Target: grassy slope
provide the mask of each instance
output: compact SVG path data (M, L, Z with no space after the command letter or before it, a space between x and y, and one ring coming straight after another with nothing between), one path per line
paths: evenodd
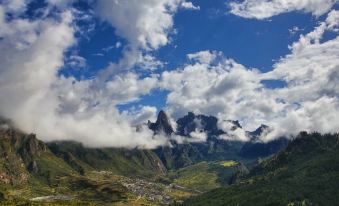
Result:
M240 205L272 205L276 206L283 205L337 205L339 198L339 139L338 135L330 135L322 136L318 134L307 135L303 134L290 143L287 149L272 157L262 163L257 167L253 169L249 178L227 188L220 188L191 199L185 202L185 205Z
M238 163L234 161L225 161L207 162L205 161L180 169L170 175L174 179L174 183L185 187L201 191L206 191L217 188L223 185L227 185L229 181L232 176L238 169Z
M74 169L79 170L79 167L85 173L94 170L103 170L112 172L116 174L124 175L129 176L129 175L147 177L151 177L155 175L163 175L166 171L160 160L152 151L142 150L130 150L130 151L122 149L106 148L108 149L92 149L83 147L80 143L67 142L51 143L49 146L53 153L65 159Z
M117 149L87 149L69 145L70 149L58 156L51 152L45 144L37 140L34 135L26 135L14 130L9 131L2 131L0 138L0 174L6 174L4 181L0 181L0 205L159 205L160 203L156 201L151 201L130 190L123 186L124 176L116 178L116 174L137 177L151 177L156 180L157 175L164 176L163 171L159 163L159 159L152 151L134 150L129 151ZM185 198L191 196L193 192L172 188L168 188L164 185L160 183L152 183L163 189L165 194L176 200ZM33 198L60 195L74 198L70 200L53 200L51 203L30 201ZM22 176L27 178L19 182L15 180ZM111 172L97 172L102 170L107 170ZM78 151L72 151L73 148Z
M90 181L90 179L83 177L61 158L54 155L43 142L36 139L35 135L28 135L14 129L0 129L0 205L7 205L32 204L29 199L42 196L61 195L76 196L78 200L67 201L67 203L60 201L61 204L69 205L89 200L96 202L106 199L110 201L121 201L125 199L126 193L121 184L116 184L112 183L108 185L102 182ZM75 187L83 178L88 179L89 184L84 184L79 187ZM34 205L40 205L40 203L34 203ZM59 204L58 201L54 204Z

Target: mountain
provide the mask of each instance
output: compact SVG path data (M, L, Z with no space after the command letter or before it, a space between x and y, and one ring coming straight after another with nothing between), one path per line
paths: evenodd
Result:
M218 119L212 116L198 115L191 112L176 121L177 129L172 126L169 118L165 112L161 110L155 123L148 122L149 128L153 130L155 135L164 135L168 137L171 145L162 147L152 150L116 148L88 148L77 142L65 141L43 143L33 134L27 134L15 128L14 124L6 120L0 120L0 205L8 205L29 204L36 201L41 202L52 201L54 205L90 204L99 205L113 204L132 205L171 204L208 190L228 185L238 180L248 173L248 168L257 162L257 155L241 156L241 152L244 148L244 142L226 140L219 137L229 132L218 129ZM193 141L192 131L206 134L206 141ZM238 121L228 121L232 125L230 132L242 127ZM186 140L180 144L172 137L180 137ZM254 139L252 143L260 143ZM270 152L274 152L276 148L274 147ZM259 142L265 145L270 143Z
M115 174L127 176L135 176L146 177L158 175L166 175L167 170L159 158L154 152L150 150L107 148L85 148L82 144L74 142L54 142L47 145L53 153L57 156L64 159L73 169L78 171L82 174L86 173L86 171L96 170L101 171L101 170L113 172Z
M171 135L174 131L170 123L170 121L167 115L164 111L161 110L158 115L157 119L155 123L148 121L148 127L152 130L157 134L159 133L163 133L167 135Z
M283 149L287 147L289 140L283 137L267 142L252 142L254 141L247 142L243 145L239 153L240 156L244 158L262 158L267 157L278 152Z
M253 142L260 141L260 136L264 135L264 134L269 132L271 130L269 126L263 124L261 125L255 130L251 132L247 132L248 136L252 137L251 138L252 143Z
M287 147L289 141L286 137L281 137L277 139L272 140L268 142L263 142L260 138L260 137L265 135L271 131L272 129L268 126L263 124L255 130L251 132L247 132L247 135L250 137L250 141L246 142L241 149L239 153L241 157L248 158L260 158L267 157L278 152L283 149Z
M7 184L14 186L26 183L30 181L29 174L33 174L34 177L48 184L52 184L56 176L76 174L76 172L61 159L54 156L52 152L48 148L46 144L38 140L34 134L25 134L17 130L9 128L5 129L1 128L0 131L0 148L1 154L0 159L1 163L0 174L0 181Z
M251 170L248 176L232 186L225 188L219 188L188 200L183 205L193 205L197 206L202 205L240 205L265 205L337 205L338 201L339 181L339 134L332 134L322 135L318 133L307 134L303 132L288 144L287 148L272 157L265 160Z
M231 160L226 160L222 161L204 161L179 169L173 173L168 174L172 179L173 177L173 182L179 185L187 187L201 192L206 191L230 184L233 179L232 179L235 174L243 174L243 175L248 173L248 169L243 163Z
M80 143L70 142L55 142L47 144L37 139L34 134L27 134L2 121L0 127L0 205L117 205L132 205L171 204L175 201L195 193L184 188L171 186L167 177L167 171L156 154L150 150L134 150L111 148L85 148Z
M213 135L219 135L224 133L222 130L218 129L217 123L218 121L217 117L201 115L196 115L192 112L190 112L185 116L181 118L180 118L176 121L177 125L177 129L176 134L183 136L189 136L191 132L194 132L198 130L203 131L207 133L209 137Z
M154 150L168 170L182 168L203 161L210 161L230 159L236 160L240 160L244 159L251 160L252 164L259 158L266 157L275 153L286 147L288 142L287 138L280 138L276 140L268 142L261 142L259 137L266 132L269 131L269 127L265 125L261 125L258 129L252 132L247 132L247 135L250 137L251 141L246 143L239 141L231 141L220 138L221 135L227 134L228 131L224 131L218 127L218 120L215 116L197 115L191 112L176 121L177 126L175 132L171 125L167 114L161 110L155 123L148 123L150 129L154 131L155 134L161 133L169 135L174 134L187 138L189 140L192 138L191 133L196 131L205 133L207 136L207 140L202 142L187 141L182 144L178 144L174 141L171 141L173 147L166 146ZM242 129L242 127L238 121L227 120L233 125L229 130L233 131L237 129Z
M190 133L195 131L204 132L207 136L208 141L200 142L185 142L182 144L178 144L174 141L171 142L173 146L164 146L157 149L155 151L168 170L189 166L201 161L220 160L227 158L233 159L237 154L238 148L242 143L229 142L218 138L218 135L225 133L222 130L218 129L217 123L218 119L212 116L196 115L194 113L190 112L185 116L176 120L177 128L175 132L171 126L167 116L165 112L161 111L158 116L156 123L149 123L151 129L156 133L162 132L162 133L179 135L191 139Z
M264 135L265 135L272 130L269 126L263 124L255 130L251 132L247 132L247 134L250 138L250 141L246 142L241 149L239 153L241 157L248 158L261 158L269 156L278 152L283 149L287 147L289 141L287 138L283 137L278 138L270 141L268 142L264 142L259 138Z

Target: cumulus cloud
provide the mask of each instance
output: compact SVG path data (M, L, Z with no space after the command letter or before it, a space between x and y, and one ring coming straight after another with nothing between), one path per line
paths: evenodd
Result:
M118 111L117 106L138 100L142 96L149 93L158 85L158 75L140 77L136 72L129 69L136 64L143 68L152 69L163 66L163 63L154 58L149 52L153 51L169 43L169 38L173 25L173 16L179 7L186 8L191 5L181 0L146 1L142 4L136 0L122 1L107 1L103 0L89 1L90 5L95 5L94 13L112 25L118 35L126 40L127 44L124 49L124 57L117 63L112 63L101 71L94 78L77 80L73 77L58 76L58 71L66 64L74 68L81 68L86 67L86 59L75 54L65 58L65 53L68 49L77 44L76 34L86 35L87 30L82 29L76 24L76 20L92 19L92 10L88 15L71 7L74 1L56 0L47 0L45 8L41 8L43 15L41 19L30 19L24 15L31 0L5 1L0 4L0 42L2 66L0 72L0 96L5 98L0 98L0 115L13 119L17 126L27 132L35 132L43 141L72 139L81 142L88 146L138 147L151 148L165 144L169 140L161 136L153 136L152 132L143 126L135 127L148 119L154 119L156 111L154 107L146 106L123 112ZM6 15L10 15L14 18L6 19ZM120 42L116 47L122 47Z
M302 31L303 29L298 28L300 27L294 26L293 28L289 29L289 33L292 35L298 34L297 33Z
M85 68L87 64L87 60L85 58L78 55L71 55L68 59L68 65L74 68Z
M299 40L288 47L292 51L276 63L270 72L262 73L254 69L249 69L217 52L205 51L187 55L192 62L177 70L164 72L161 77L161 87L170 91L167 100L167 106L174 116L191 111L199 113L216 115L220 119L227 119L240 120L244 126L246 130L252 130L262 123L269 125L274 129L261 139L267 141L276 137L294 135L303 130L307 131L336 132L339 127L338 114L339 90L338 86L339 72L339 39L336 34L332 39L322 40L326 32L338 33L338 11L328 12L327 19L322 22L311 32L305 35L301 35ZM238 129L224 136L223 139L238 139L246 141L248 138L244 130ZM262 84L262 80L277 80L286 82L286 87L271 89L266 87ZM226 121L219 126L228 132L230 128Z
M7 11L13 13L11 14L17 15L25 11L27 7L28 3L32 0L4 0L2 4L2 5Z
M47 2L49 6L53 6L58 8L60 9L64 9L68 7L70 5L74 3L74 0L46 0L46 2Z
M339 40L338 36L326 41L322 41L325 32L337 32L339 24L339 11L331 11L328 15L327 19L323 22L311 32L305 35L301 35L299 40L290 46L291 53L274 65L274 70L265 74L265 78L280 79L287 82L287 86L276 91L280 98L282 98L289 107L285 107L286 116L283 118L278 118L276 122L278 124L276 132L285 133L291 132L295 133L299 130L327 132L336 132L339 126L338 121L334 119L339 110L338 104L339 96L338 71L339 73Z
M189 134L191 138L156 136L142 123L149 119L155 120L156 108L148 106L137 107L121 113L116 107L135 101L157 88L170 91L166 101L167 110L176 118L190 111L197 113L214 115L221 119L240 120L247 130L251 130L263 123L272 126L274 130L262 139L265 141L283 135L293 135L302 130L328 132L337 131L338 126L339 96L339 37L323 40L325 32L338 33L339 11L330 11L326 19L310 33L300 36L299 40L290 46L290 53L278 61L271 72L263 73L256 69L247 68L217 51L203 51L188 55L188 63L180 68L157 75L141 76L132 70L125 69L137 64L150 70L164 65L150 54L170 42L170 34L173 27L173 16L177 9L184 6L182 0L148 0L142 5L137 0L121 1L96 1L96 11L99 16L109 22L116 30L117 34L126 40L123 58L117 63L112 63L91 79L79 79L61 76L57 73L67 62L64 54L77 43L76 33L79 31L75 23L77 16L75 9L69 8L70 2L61 0L50 0L45 12L56 12L39 19L29 19L24 16L29 1L17 0L0 3L0 62L0 114L13 120L18 127L28 132L35 132L43 140L76 140L93 147L103 146L152 148L169 143L169 138L179 142L206 141L207 135L199 129ZM244 129L237 128L221 138L231 140L248 140ZM282 88L270 89L264 86L261 80L278 80L286 82L286 86ZM69 56L70 63L80 67L86 65L86 61L78 55ZM294 10L310 11L317 16L323 12L304 8ZM229 129L229 125L224 122L219 127ZM331 6L333 1L326 1ZM9 13L12 18L6 18Z
M130 119L131 124L137 126L141 126L139 125L145 124L149 121L154 122L156 121L157 113L157 109L156 107L148 106L144 106L137 108L133 108L127 111L124 111L123 113L126 117L126 118Z
M232 121L226 120L220 120L222 119L218 120L218 128L224 131L226 131L226 134L222 134L219 138L226 140L235 141L235 140L240 141L249 141L249 137L250 138L247 133L243 128L235 127L234 123Z
M304 12L311 13L315 16L320 16L328 12L338 1L336 0L244 0L240 2L233 2L229 3L230 11L232 14L246 18L266 19L276 15L293 11L300 11Z
M188 135L192 138L188 138L188 141L191 142L205 142L207 139L207 135L206 133L202 131L197 130L192 132Z
M199 56L199 58L182 68L172 71L166 71L162 74L160 85L163 89L169 90L170 92L167 98L167 102L168 110L172 112L174 116L178 117L182 114L192 111L196 113L209 114L217 116L223 119L237 119L241 120L252 119L253 128L257 127L255 120L260 119L278 110L279 105L271 107L276 102L267 96L271 95L265 92L259 92L264 90L260 80L261 76L259 71L254 69L250 70L230 59L224 58L221 53L213 52L209 53L206 51L195 54L189 55L190 58Z
M108 22L115 28L117 35L123 38L127 41L127 45L124 48L124 56L117 65L111 67L111 71L133 67L136 64L147 69L153 68L157 66L161 66L163 63L153 57L149 52L156 50L170 42L170 35L174 33L173 24L173 17L179 8L188 9L198 9L191 2L187 2L183 0L146 0L141 3L137 0L118 0L114 1L104 0L96 0L96 13L99 17Z
M58 76L58 70L64 66L64 54L71 47L77 43L75 36L77 29L75 23L75 17L74 10L62 6L52 15L47 15L41 19L33 20L18 16L6 20L5 15L13 13L13 9L6 4L0 4L1 37L0 46L0 60L2 64L0 68L0 114L13 120L17 127L27 132L34 132L43 140L47 141L54 140L76 140L93 147L132 147L151 148L165 144L168 140L162 137L154 137L151 131L146 128L136 130L133 124L155 115L154 108L146 107L127 113L120 113L115 106L128 102L137 100L140 95L146 94L156 85L157 77L153 76L142 78L132 71L121 73L113 77L108 81L101 82L98 78L83 80L77 80L72 77ZM46 12L54 12L47 4ZM74 57L73 59L81 63L82 58ZM52 1L59 5L60 1ZM133 121L131 116L137 116ZM23 8L20 12L25 12Z
M181 3L181 7L187 9L196 10L200 10L200 7L198 6L193 5L193 3L191 2L185 2L185 1Z
M98 0L97 5L97 12L100 16L111 24L115 28L118 35L125 38L133 48L156 49L168 43L168 31L173 25L172 14L176 11L178 4L178 0L149 0L145 1L141 4L138 0L123 1L119 0L115 1Z

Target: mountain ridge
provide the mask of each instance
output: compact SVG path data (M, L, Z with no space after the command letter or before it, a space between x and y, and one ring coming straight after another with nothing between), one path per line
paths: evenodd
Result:
M266 157L286 147L288 142L286 138L282 137L272 141L267 142L260 142L259 137L265 132L269 130L269 127L265 125L261 125L259 128L252 132L246 132L246 134L251 135L248 142L226 140L220 137L230 131L222 131L218 126L218 118L201 114L197 115L192 112L188 112L187 114L176 121L177 127L176 131L169 133L160 130L164 126L157 124L162 121L159 117L155 123L148 122L155 135L161 133L169 136L173 134L183 136L189 140L193 138L189 135L193 132L204 132L207 136L206 141L200 142L183 142L182 144L178 144L174 141L170 142L175 146L164 146L160 147L155 150L167 169L176 169L196 163L200 161L217 160L221 160L227 157L234 159L241 159L243 158L256 159L260 157ZM242 127L238 121L227 120L232 124L231 131L232 132L237 129L242 129ZM160 118L169 119L163 110L159 114ZM169 121L165 121L168 128L172 128Z
M236 206L248 205L249 201L253 205L315 205L337 205L338 201L338 193L339 186L337 183L339 179L339 134L328 134L322 135L318 133L310 133L302 132L296 138L291 141L285 149L273 156L263 161L252 169L250 173L241 178L235 184L228 187L219 188L208 192L200 196L194 197L186 201L183 205L213 205L217 206L225 205Z
M179 200L184 198L177 194L193 195L197 190L175 185L177 182L187 184L187 186L204 187L203 178L194 179L194 184L189 183L187 174L194 174L198 177L213 177L213 182L209 181L206 187L211 189L232 182L233 173L241 174L246 173L248 165L255 164L258 158L245 159L238 154L245 143L229 141L217 137L225 133L218 128L218 119L212 116L198 115L187 113L194 118L184 116L178 119L180 130L185 132L185 138L191 138L190 133L194 131L205 132L208 136L206 141L200 142L185 142L181 144L173 142L172 146L164 146L151 150L142 149L106 148L88 148L77 142L67 141L61 141L45 143L41 141L33 134L26 134L17 129L11 124L7 124L6 121L1 122L0 131L0 157L3 167L0 167L0 195L6 200L12 198L26 202L29 198L34 198L48 194L58 199L60 194L69 194L62 198L74 197L75 193L80 193L79 201L101 202L107 200L120 202L136 195L147 197L145 201L155 201L165 203L173 202L173 198ZM169 138L179 132L174 130L166 113L161 111L156 122L147 124L153 129L156 135L164 134ZM7 191L20 191L18 196L14 196ZM144 185L149 185L146 194L142 192ZM234 126L239 128L239 122L233 121ZM153 186L163 189L153 190ZM171 186L171 190L164 189ZM161 195L163 199L156 199ZM179 193L170 193L174 190ZM246 161L245 165L241 161Z

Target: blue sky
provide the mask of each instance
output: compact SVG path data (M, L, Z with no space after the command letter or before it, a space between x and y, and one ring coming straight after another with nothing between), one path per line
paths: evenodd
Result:
M206 50L222 51L226 57L231 58L249 68L256 68L264 72L272 70L272 65L282 57L289 53L288 45L298 40L300 34L306 34L311 31L323 17L316 18L309 13L305 13L298 11L282 14L264 20L248 19L231 14L227 5L224 0L207 1L197 0L191 2L195 5L200 7L200 10L179 10L174 17L174 31L170 36L171 42L167 45L151 53L159 60L165 62L165 66L151 73L160 73L164 70L172 70L182 66L187 63L187 54L194 53ZM108 66L111 62L118 62L122 57L122 49L127 43L123 38L116 35L115 29L105 22L95 17L94 20L95 28L86 37L80 36L79 44L72 50L68 53L76 53L87 60L86 68L80 70L67 67L61 73L67 76L74 76L78 78L90 78L96 74L98 70L103 69ZM156 89L150 94L142 96L139 101L124 104L119 106L119 110L124 110L142 105L151 105L161 109L165 107L167 91ZM263 81L270 88L280 87L284 85L281 81ZM300 29L293 34L289 31L296 27ZM79 22L80 25L87 26L88 22ZM115 47L117 43L122 45L118 48ZM83 4L79 8L83 9ZM146 76L150 72L145 72Z
M0 111L0 115L13 120L20 129L29 132L34 132L44 140L59 140L70 139L97 146L133 147L138 146L152 148L165 143L166 139L152 136L148 130L136 134L135 126L155 119L158 111L163 108L174 120L190 111L218 117L222 128L227 130L227 120L239 120L246 130L252 130L262 124L270 125L274 131L262 138L266 140L283 135L294 135L302 130L308 131L335 132L339 126L339 35L339 21L338 0L186 0L37 0L0 0L0 97ZM236 138L246 141L245 131L238 131L234 134L223 138Z
M207 50L214 51L221 51L226 57L231 58L249 68L256 68L263 72L267 72L273 69L273 64L290 52L288 46L299 39L299 35L310 33L325 16L316 17L310 13L306 13L298 11L285 13L262 20L242 18L231 13L229 7L224 0L207 1L199 0L194 0L192 5L199 6L199 10L180 10L174 15L173 19L174 25L169 35L170 43L157 50L152 53L157 59L165 63L165 66L158 68L154 71L150 72L149 71L137 70L139 74L147 76L151 73L161 74L164 70L173 70L181 67L187 63L187 54L195 53L201 51ZM64 70L61 70L61 74L78 78L92 78L100 70L104 69L111 63L117 63L123 57L123 48L128 44L123 37L118 36L114 27L94 16L93 22L80 21L78 24L84 27L93 24L95 29L85 36L80 36L78 45L71 50L69 55L76 54L86 59L87 63L85 68L80 69L73 69L66 66ZM155 89L149 94L140 96L138 100L130 102L125 102L118 105L118 109L122 111L144 106L153 106L160 110L165 108L168 91L161 89ZM276 80L266 80L262 81L267 88L278 88L286 85L284 81ZM74 5L78 8L84 10L89 9L87 4L82 3ZM334 37L329 35L322 38L325 41ZM298 28L296 32L292 32L293 28Z
M193 1L195 5L199 5L200 11L185 10L181 10L174 16L174 28L178 34L171 34L171 43L165 46L154 53L157 58L167 63L166 69L176 68L186 63L187 59L187 54L205 50L214 50L221 51L227 56L249 67L254 67L266 72L271 69L274 61L285 55L289 52L288 45L297 40L300 34L305 34L311 31L315 26L319 20L311 15L299 12L293 12L273 17L263 21L259 21L255 19L245 19L234 15L227 12L227 6L223 0L216 0L214 1ZM75 49L79 54L87 59L88 63L88 69L93 72L106 66L111 62L117 62L121 57L121 49L124 44L124 39L116 35L114 28L96 18L96 22L95 30L86 38L80 40L80 44ZM108 53L103 50L115 45L118 41L123 45L118 49L113 48ZM294 27L297 27L303 30L292 34L288 31ZM104 54L100 57L96 54Z

